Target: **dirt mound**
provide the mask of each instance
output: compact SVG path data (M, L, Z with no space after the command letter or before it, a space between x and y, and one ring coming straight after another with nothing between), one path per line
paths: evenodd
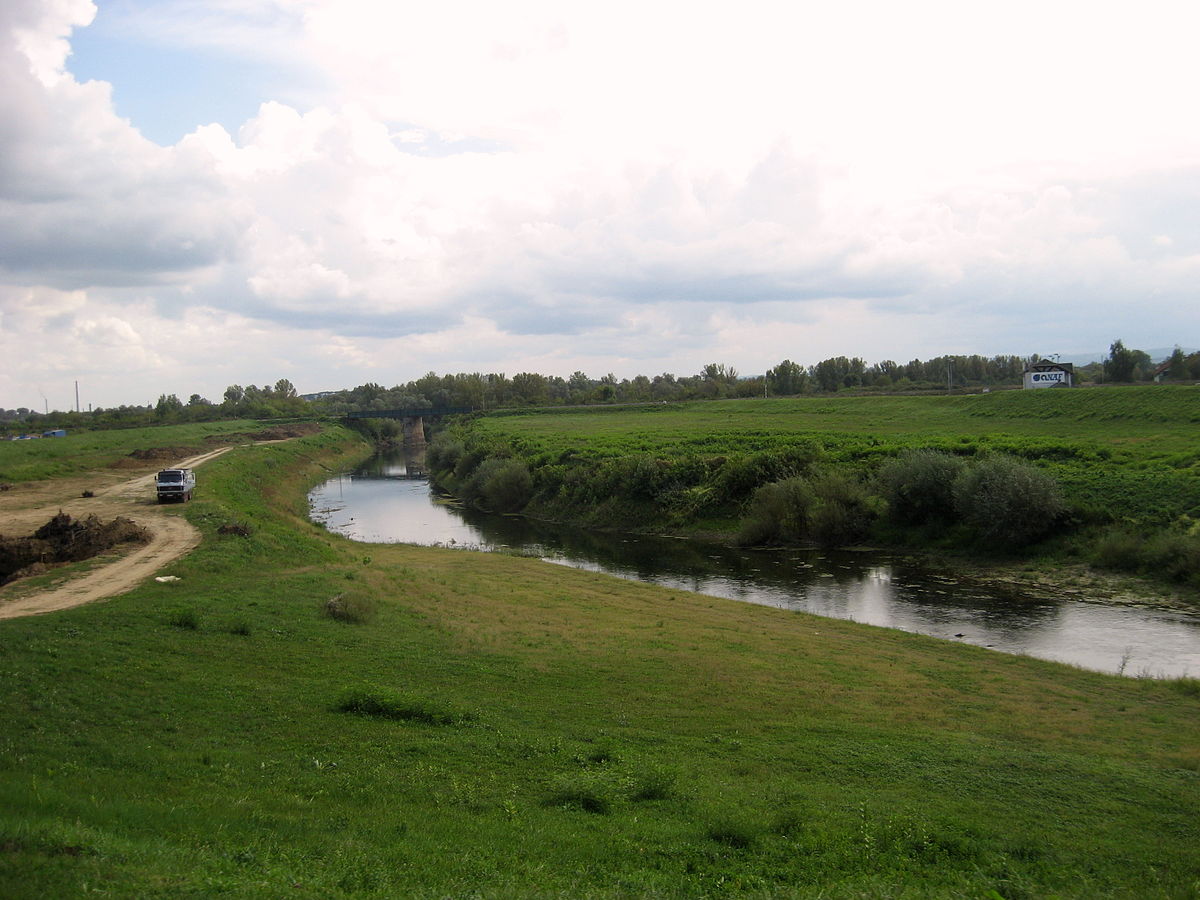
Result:
M307 422L268 428L256 435L255 440L281 440L300 437L317 433L321 430L320 424Z
M195 448L187 447L161 447L135 450L128 454L133 459L145 461L171 460L189 456L199 451Z
M88 559L107 551L119 544L131 542L145 543L152 537L147 530L126 517L117 517L108 522L103 522L94 515L81 519L75 519L61 511L30 536L9 538L0 535L0 584L5 584L18 578L42 572L49 565Z
M311 422L303 422L285 425L271 426L256 432L247 432L212 435L205 438L206 441L217 443L228 443L242 441L264 441L283 440L305 436L319 432L322 428L319 424Z

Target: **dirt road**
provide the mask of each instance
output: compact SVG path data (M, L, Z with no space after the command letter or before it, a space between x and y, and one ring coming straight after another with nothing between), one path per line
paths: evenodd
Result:
M21 581L0 588L0 619L44 613L64 609L111 597L130 589L198 545L201 534L182 517L180 505L160 506L155 499L154 483L155 471L125 481L117 472L99 472L83 477L20 484L0 495L0 531L9 536L30 534L61 510L77 518L93 514L104 520L123 515L150 531L151 541L64 582L31 594L21 590ZM173 466L193 468L231 449L225 446L178 462ZM95 497L81 497L85 489L93 492Z

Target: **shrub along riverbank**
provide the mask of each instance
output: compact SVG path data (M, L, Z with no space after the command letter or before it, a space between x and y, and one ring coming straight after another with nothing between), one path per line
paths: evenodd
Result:
M438 435L427 460L436 480L454 494L493 511L514 512L602 527L714 534L747 542L808 542L836 546L864 543L1008 558L1046 555L1164 579L1192 588L1200 587L1200 448L1193 439L1200 421L1200 391L1192 387L1147 387L1010 392L948 397L793 398L503 414L481 417Z
M902 633L643 585L515 557L346 541L306 521L304 489L365 444L338 429L282 444L241 448L203 466L204 494L182 510L205 533L201 547L166 571L180 581L148 584L113 600L44 616L0 622L0 895L7 897L123 896L441 897L445 896L1144 897L1193 897L1200 874L1200 755L1195 741L1200 695L1196 682L1125 679Z

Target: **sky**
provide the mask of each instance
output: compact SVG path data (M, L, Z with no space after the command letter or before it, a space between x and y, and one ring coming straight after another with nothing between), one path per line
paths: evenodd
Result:
M1200 117L1195 116L1200 8L1190 2L892 0L574 3L362 0L4 0L0 23L0 408L73 409L78 381L81 407L153 403L163 392L220 400L227 386L291 381L301 393L408 381L430 371L693 375L713 361L752 375L788 358L806 365L834 355L903 361L947 354L1102 354L1117 337L1134 348L1200 345Z

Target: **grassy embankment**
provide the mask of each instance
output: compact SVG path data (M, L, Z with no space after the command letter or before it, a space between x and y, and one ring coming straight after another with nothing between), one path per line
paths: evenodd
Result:
M529 471L526 492L510 492L512 506L535 516L580 520L587 524L733 536L757 487L789 476L835 473L863 486L871 527L861 538L868 543L988 554L996 547L957 522L936 521L927 529L889 519L876 478L881 466L909 449L933 448L967 461L998 453L1013 456L1055 477L1068 510L1047 532L1050 539L1021 554L1098 563L1122 570L1173 576L1177 582L1200 586L1200 450L1195 438L1200 419L1200 391L1192 387L1149 386L1058 391L1020 391L964 396L801 398L690 403L616 410L588 409L487 416L458 432L459 442L446 455L456 470L441 476L456 492L482 494L478 464L488 456L513 457Z
M513 557L347 542L306 522L302 490L343 452L362 452L354 437L337 431L280 445L242 448L203 467L203 495L185 509L206 536L200 549L168 569L180 582L150 583L114 600L51 615L0 622L0 896L75 896L98 890L113 896L754 896L1193 897L1200 889L1200 693L1195 682L1122 679L901 633L676 592ZM249 524L251 536L218 535L219 524Z
M243 435L263 430L263 423L249 420L231 420L185 425L69 433L66 438L48 438L0 443L0 483L16 483L81 474L111 467L115 464L129 461L130 452L170 447L178 450L180 456L200 453L222 443L235 442L230 436L239 436L236 440L250 440Z

